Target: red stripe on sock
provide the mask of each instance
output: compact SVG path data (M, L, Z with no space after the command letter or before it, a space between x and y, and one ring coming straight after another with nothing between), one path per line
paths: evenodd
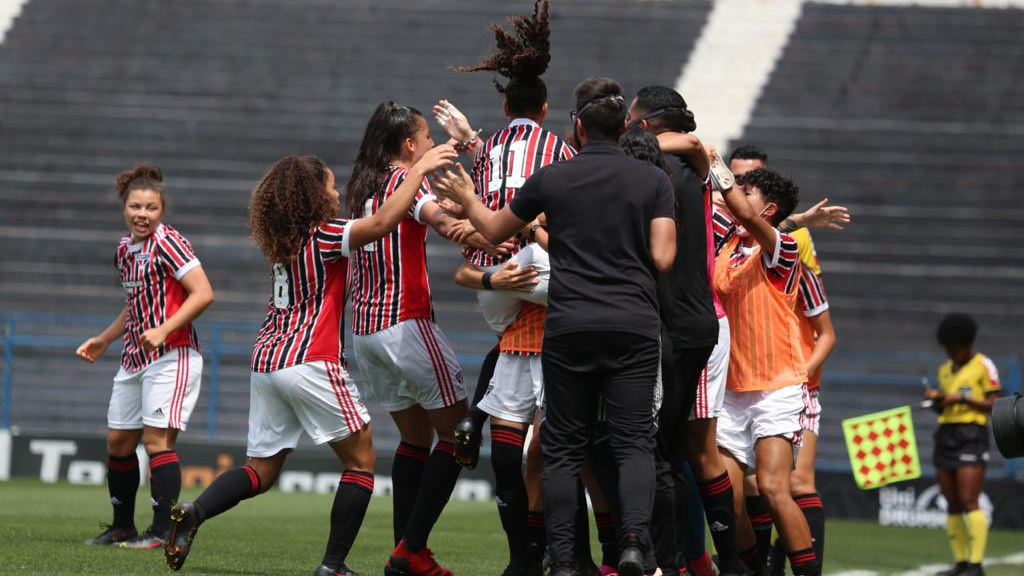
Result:
M455 450L454 444L450 442L444 441L438 441L434 448L434 452L442 452L454 456Z
M177 463L179 462L179 456L174 452L156 455L151 458L149 464L150 469L154 469L165 465Z
M129 460L116 460L110 456L108 459L108 469L116 471L131 471L139 468L139 464L137 458Z
M818 508L822 508L823 504L821 500L817 498L812 499L798 500L797 502L798 506L802 509Z
M791 566L798 566L806 564L816 563L817 560L816 555L812 550L808 552L804 552L791 555L789 558Z
M772 519L770 513L762 513L750 517L751 523L755 525L763 525L772 523Z
M253 468L249 466L242 466L242 469L246 471L249 477L251 485L251 493L256 495L259 491L261 486L259 476Z
M541 512L528 512L528 527L541 528L545 526L544 518L544 514Z
M354 485L372 492L374 488L374 476L368 473L356 471L345 471L341 476L340 482Z
M723 493L733 487L729 478L727 475L718 479L714 479L706 483L699 484L699 489L701 497L708 497Z
M402 456L422 461L426 461L429 455L429 449L424 448L405 443L401 443L396 450L396 456Z
M525 435L499 430L495 431L492 431L491 435L492 441L505 443L517 447L523 447L525 440Z

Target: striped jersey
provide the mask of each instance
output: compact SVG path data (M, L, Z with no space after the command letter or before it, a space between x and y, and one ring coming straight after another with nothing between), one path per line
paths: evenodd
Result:
M428 228L420 219L420 212L423 205L435 199L428 182L424 179L413 203L407 214L395 229L380 239L361 248L352 257L352 271L350 285L353 300L352 311L353 334L364 335L383 330L406 320L419 318L433 320L433 312L426 264L425 245ZM362 213L364 217L375 213L403 182L409 169L393 165L387 171L382 194L376 194L368 199Z
M542 128L530 119L517 118L502 130L497 132L484 143L475 158L472 175L478 197L486 207L493 211L499 211L511 202L516 192L532 174L544 166L574 157L575 150L555 134ZM502 263L528 243L528 239L520 237L516 248L508 255L503 257L493 256L480 249L467 248L467 256L470 263L478 267L487 267Z
M198 337L192 325L188 324L171 333L160 347L147 353L140 342L143 332L161 325L179 309L188 295L179 280L200 263L187 239L171 226L161 223L147 239L133 245L131 235L124 236L117 246L115 263L126 298L127 316L124 335L121 366L131 373L139 371L171 349L186 346L199 349Z
M323 222L299 247L294 258L289 261L274 263L272 267L272 292L266 318L258 334L251 361L251 369L255 372L270 372L313 361L324 361L343 364L343 314L346 298L349 252L349 220L336 219Z
M754 242L739 241L730 257L729 264L732 268L739 266L755 253L760 253L762 263L772 284L783 293L790 293L800 281L799 250L796 242L791 235L775 230L776 238L774 254L769 254L756 249L758 243ZM746 232L723 211L715 207L712 219L713 232L715 236L716 253L721 252L727 242L735 235L746 236Z

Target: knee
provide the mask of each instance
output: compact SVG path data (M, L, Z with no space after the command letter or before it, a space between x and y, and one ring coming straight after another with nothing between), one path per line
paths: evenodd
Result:
M758 475L757 480L758 493L766 499L773 508L781 500L787 498L791 498L789 484L786 478L781 478L776 475Z
M108 431L107 440L107 450L110 455L120 457L128 456L134 451L138 443L138 437L136 431L116 430L112 429Z
M146 428L141 439L147 453L151 455L157 453L175 449L175 435L172 430L164 429L154 429Z
M247 465L255 471L259 479L260 487L260 495L273 487L278 477L279 469L270 462L265 459L250 459Z
M809 494L810 493L816 492L816 488L813 473L809 474L801 471L794 471L791 476L790 483L790 490L793 495Z

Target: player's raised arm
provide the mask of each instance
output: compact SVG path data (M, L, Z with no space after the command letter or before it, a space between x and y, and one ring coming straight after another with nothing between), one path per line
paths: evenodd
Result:
M437 146L431 149L410 169L403 182L387 200L372 214L351 222L349 236L350 249L354 250L381 238L398 226L407 213L425 177L429 174L451 163L457 156L453 147L447 144Z
M476 229L491 243L498 244L511 237L526 225L527 221L520 218L513 213L508 206L497 212L493 212L478 201L472 181L461 165L456 163L454 172L450 170L446 170L435 177L435 187L449 198L463 206L469 219ZM528 191L529 180L519 192L519 196Z

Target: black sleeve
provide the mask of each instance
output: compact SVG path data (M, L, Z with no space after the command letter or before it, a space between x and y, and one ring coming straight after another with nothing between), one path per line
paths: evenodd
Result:
M526 180L521 188L517 190L509 207L512 213L520 219L526 222L532 221L540 214L544 212L541 179L543 171L538 171Z
M652 219L656 218L667 217L676 220L674 190L672 184L667 175L660 173L658 175L654 209Z

